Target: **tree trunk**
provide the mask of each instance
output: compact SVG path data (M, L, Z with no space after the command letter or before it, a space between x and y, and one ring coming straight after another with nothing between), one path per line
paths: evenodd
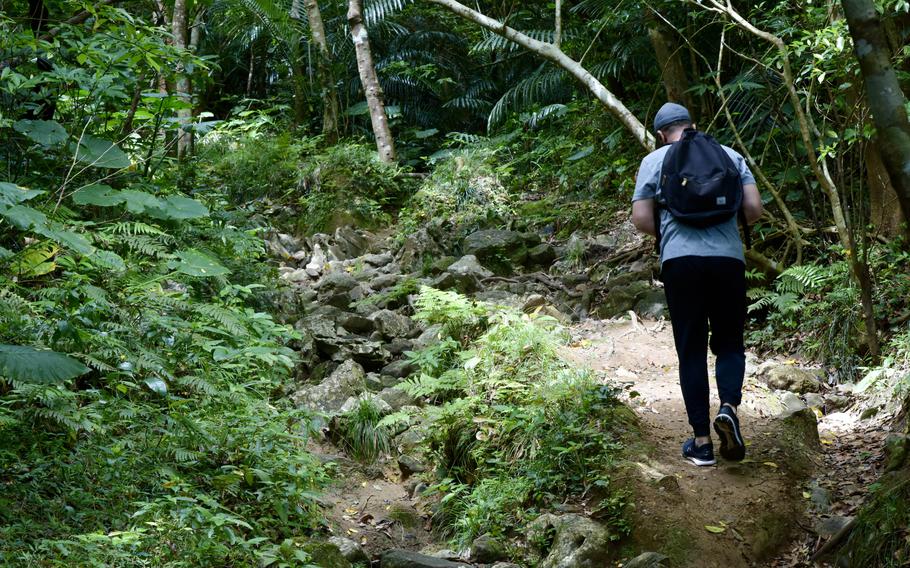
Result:
M910 170L907 166L910 162L910 122L906 113L906 100L891 63L891 53L883 27L871 0L841 0L854 45L854 50L864 79L866 96L876 128L877 145L905 219L910 219ZM905 233L910 239L910 227L905 227Z
M379 154L381 160L387 163L394 163L396 159L394 141L389 126L383 100L383 95L374 67L367 31L363 22L361 0L349 0L349 7L347 18L355 47L357 63L361 81L367 100L374 134Z
M432 3L442 6L459 16L475 23L505 38L554 63L567 71L583 84L629 131L646 151L654 150L654 137L640 121L595 77L578 63L552 44L536 40L502 23L453 0L426 0Z
M889 237L894 237L901 233L901 224L904 220L897 198L896 194L876 143L872 142L867 145L864 157L870 205L870 223L875 229L877 233Z
M182 63L178 63L176 85L177 96L181 99L183 104L187 108L179 108L177 112L178 119L177 148L177 154L178 160L183 160L189 155L190 143L190 133L184 128L190 121L192 116L190 91L191 87L189 78ZM187 0L175 0L172 17L172 32L175 47L184 50L188 49L187 26Z
M553 44L557 49L561 49L562 35L562 0L556 0L555 3L554 38Z
M651 42L661 74L668 100L684 105L691 113L694 109L693 102L688 92L689 85L681 50L675 36L675 32L662 21L660 16L651 12L648 30Z
M204 23L205 9L200 9L194 18L192 27L190 34L189 48L192 53L197 53L199 48ZM195 132L188 132L188 146L187 150L189 155L195 154ZM201 110L197 99L194 105L189 111L194 122ZM188 76L188 85L192 85L191 77Z
M317 66L323 102L323 133L327 142L331 144L338 140L338 121L339 105L332 68L332 57L328 45L323 21L317 0L304 0L310 30L313 42L317 48Z

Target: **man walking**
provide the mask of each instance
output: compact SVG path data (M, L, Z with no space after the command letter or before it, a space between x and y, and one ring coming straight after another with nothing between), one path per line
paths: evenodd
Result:
M720 439L720 453L723 458L736 461L743 459L746 451L736 411L740 401L745 367L744 330L746 307L745 263L743 245L737 225L737 217L749 225L762 215L761 199L753 176L741 155L729 147L720 146L709 137L695 131L688 110L680 105L666 102L659 110L654 121L655 134L661 146L642 160L633 197L632 220L639 231L658 238L661 271L679 362L680 383L688 418L695 435L683 444L683 457L700 466L716 464L710 436L710 410L707 354L710 328L710 347L716 358L716 378L721 406L712 423ZM721 219L697 220L706 216L698 211L685 217L671 202L687 199L700 187L716 180L716 176L701 184L679 173L686 168L690 171L704 166L707 157L714 156L712 166L732 177L737 199L741 199L741 210ZM683 152L681 139L694 148L698 136L699 149ZM732 203L726 196L710 197L719 205ZM675 143L681 145L667 158ZM686 164L685 160L695 161L697 155L700 163ZM712 156L711 148L719 149Z

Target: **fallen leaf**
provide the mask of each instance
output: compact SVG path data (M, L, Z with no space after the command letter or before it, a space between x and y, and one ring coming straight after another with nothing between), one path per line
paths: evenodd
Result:
M779 467L775 462L771 462L769 461L767 462L763 462L763 464L770 467L775 468L775 469Z
M726 529L725 527L712 525L705 525L705 529L710 532L713 533L717 534L724 533Z

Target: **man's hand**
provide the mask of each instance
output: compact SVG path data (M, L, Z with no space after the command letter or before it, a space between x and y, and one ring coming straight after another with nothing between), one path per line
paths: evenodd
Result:
M745 184L743 187L743 200L742 207L746 222L750 225L759 219L763 213L763 208L759 191L755 184Z
M636 229L641 232L651 236L656 236L656 232L654 210L654 199L644 199L633 202L632 213L632 222Z

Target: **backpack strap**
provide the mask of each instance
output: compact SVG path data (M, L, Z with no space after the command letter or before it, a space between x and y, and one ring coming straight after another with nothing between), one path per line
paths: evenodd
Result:
M655 197L654 204L654 215L655 237L655 254L660 258L661 231L660 230L660 205Z

